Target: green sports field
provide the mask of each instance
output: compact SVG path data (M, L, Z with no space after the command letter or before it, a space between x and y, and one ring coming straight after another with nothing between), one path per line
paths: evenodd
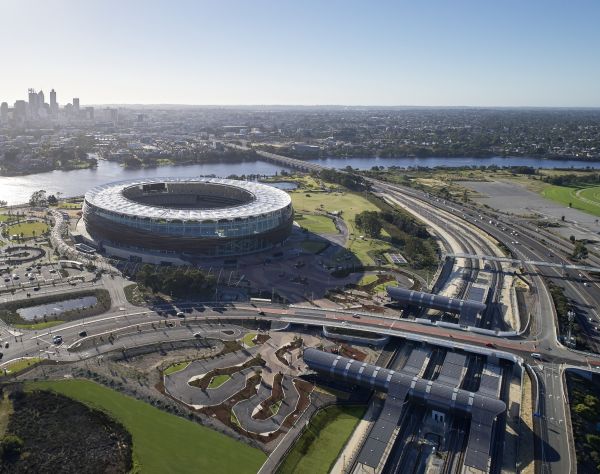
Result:
M360 238L362 232L356 228L354 219L357 214L365 210L378 211L377 207L360 194L348 192L337 192L331 193L295 191L290 193L294 207L297 213L312 219L305 225L306 220L296 218L298 224L313 232L336 232L335 227L332 220L324 216L313 215L318 212L339 212L347 227L350 234L346 247L361 262L365 265L372 265L376 263L370 254L391 250L389 243L381 239ZM311 218L320 217L329 221L326 223L320 220L319 224L326 225L328 230L317 226L317 222ZM335 259L340 263L347 263L344 259L346 252L340 252ZM384 229L382 237L388 237Z
M332 406L322 410L313 417L307 429L301 436L292 449L287 455L277 470L277 474L325 474L329 472L336 460L339 454L365 412L365 406Z
M27 389L50 389L108 413L125 426L132 436L134 466L133 473L145 473L256 473L267 457L263 452L196 423L162 411L148 404L90 381L72 379L68 380L31 382L27 384Z
M8 229L9 235L18 235L20 236L22 232L24 238L38 237L40 236L49 229L48 225L43 222L33 221L35 222L26 222L18 224L11 225Z
M295 216L296 222L302 227L306 229L310 232L318 234L329 233L337 233L337 230L331 218L323 215L299 214Z
M559 203L569 206L569 202L572 208L578 209L596 216L600 216L600 186L595 187L581 188L558 186L548 186L542 191L542 195L546 198Z

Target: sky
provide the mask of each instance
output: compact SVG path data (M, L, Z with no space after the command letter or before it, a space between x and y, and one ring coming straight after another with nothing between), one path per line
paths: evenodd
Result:
M60 105L71 101L72 97L80 97L82 106L93 104L288 105L364 105L600 107L600 0L392 0L53 0L0 0L0 102L26 98L27 88L43 89L48 100L50 88L56 89Z

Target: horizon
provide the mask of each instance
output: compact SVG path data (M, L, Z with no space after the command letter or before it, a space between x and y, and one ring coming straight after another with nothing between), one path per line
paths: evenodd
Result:
M600 33L594 20L600 16L600 4L591 0L578 1L576 8L558 0L522 2L511 0L498 5L468 0L450 3L438 1L420 4L384 1L371 6L359 1L303 2L258 0L252 4L239 0L170 3L163 0L118 2L111 0L101 2L6 0L0 6L5 25L0 31L0 49L9 74L3 74L0 101L11 104L26 97L28 88L56 89L61 106L78 96L82 104L118 104L204 106L326 106L359 107L600 108L600 64L594 60L600 43Z

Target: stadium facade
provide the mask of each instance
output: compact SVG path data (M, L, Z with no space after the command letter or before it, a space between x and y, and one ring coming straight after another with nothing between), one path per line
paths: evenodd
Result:
M224 257L237 256L267 250L284 241L291 233L294 214L290 196L285 192L274 187L254 182L215 178L156 178L116 182L95 187L85 194L82 223L85 227L85 234L100 246L113 251L108 254L133 255L140 256L150 254L166 257Z

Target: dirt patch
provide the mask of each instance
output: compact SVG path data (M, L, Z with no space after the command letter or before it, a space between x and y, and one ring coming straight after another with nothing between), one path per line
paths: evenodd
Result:
M385 310L383 307L372 305L364 304L363 307L363 309L369 312L382 314L383 312L384 314Z
M291 426L293 426L298 418L310 404L310 394L313 389L313 385L309 382L297 378L293 382L300 396L296 409L284 421L280 429L268 435L262 435L246 431L238 424L232 411L232 407L241 400L247 399L257 394L256 386L260 381L260 375L255 375L248 379L244 389L222 404L214 407L206 407L199 410L201 412L211 417L216 418L224 424L241 434L251 439L267 444L276 439L282 434L286 433Z
M263 344L267 342L271 337L269 335L265 334L258 334L255 338L256 344Z
M203 377L199 379L194 380L188 384L199 388L202 390L207 390L211 380L215 377L221 375L231 375L240 371L247 368L257 366L264 366L265 362L259 354L255 357L251 359L243 364L239 366L228 367L222 368L216 368L209 372Z
M367 354L361 351L354 347L350 346L346 344L342 344L340 349L339 354L345 357L351 358L361 362L365 360L367 356Z
M132 441L131 436L124 427L104 413L90 408L65 396L45 391L38 391L27 393L15 390L12 395L14 411L10 418L7 432L17 436L24 442L20 455L15 455L12 461L3 460L0 466L0 472L5 473L57 472L66 473L126 473L132 469Z
M533 414L532 386L528 371L524 371L523 378L521 406L520 412L522 419L522 423L519 435L518 460L519 472L526 474L533 474L535 471L535 463L532 457L534 450L534 429L532 412Z
M229 399L217 406L211 407L206 407L199 410L200 412L217 419L222 423L232 428L238 432L247 435L248 433L239 426L236 422L232 421L233 416L231 410L234 405L241 400L245 400L257 394L257 390L256 386L260 383L261 377L259 374L255 374L247 379L244 389L234 395Z
M260 420L264 420L272 416L272 411L271 413L270 407L280 401L284 399L284 394L282 384L283 375L281 373L275 374L272 390L271 396L262 403L262 407L253 417Z
M210 357L212 353L223 349L221 342L217 340L205 340L197 341L195 340L179 347L175 345L176 349L166 348L163 346L151 348L153 352L142 352L131 354L129 351L125 354L126 358L122 355L114 359L119 362L125 366L147 373L157 369L162 370L176 363L204 359Z
M290 414L281 426L290 429L295 423L297 419L304 411L310 404L310 394L313 390L314 386L309 382L299 379L295 379L293 382L300 396L295 411Z

